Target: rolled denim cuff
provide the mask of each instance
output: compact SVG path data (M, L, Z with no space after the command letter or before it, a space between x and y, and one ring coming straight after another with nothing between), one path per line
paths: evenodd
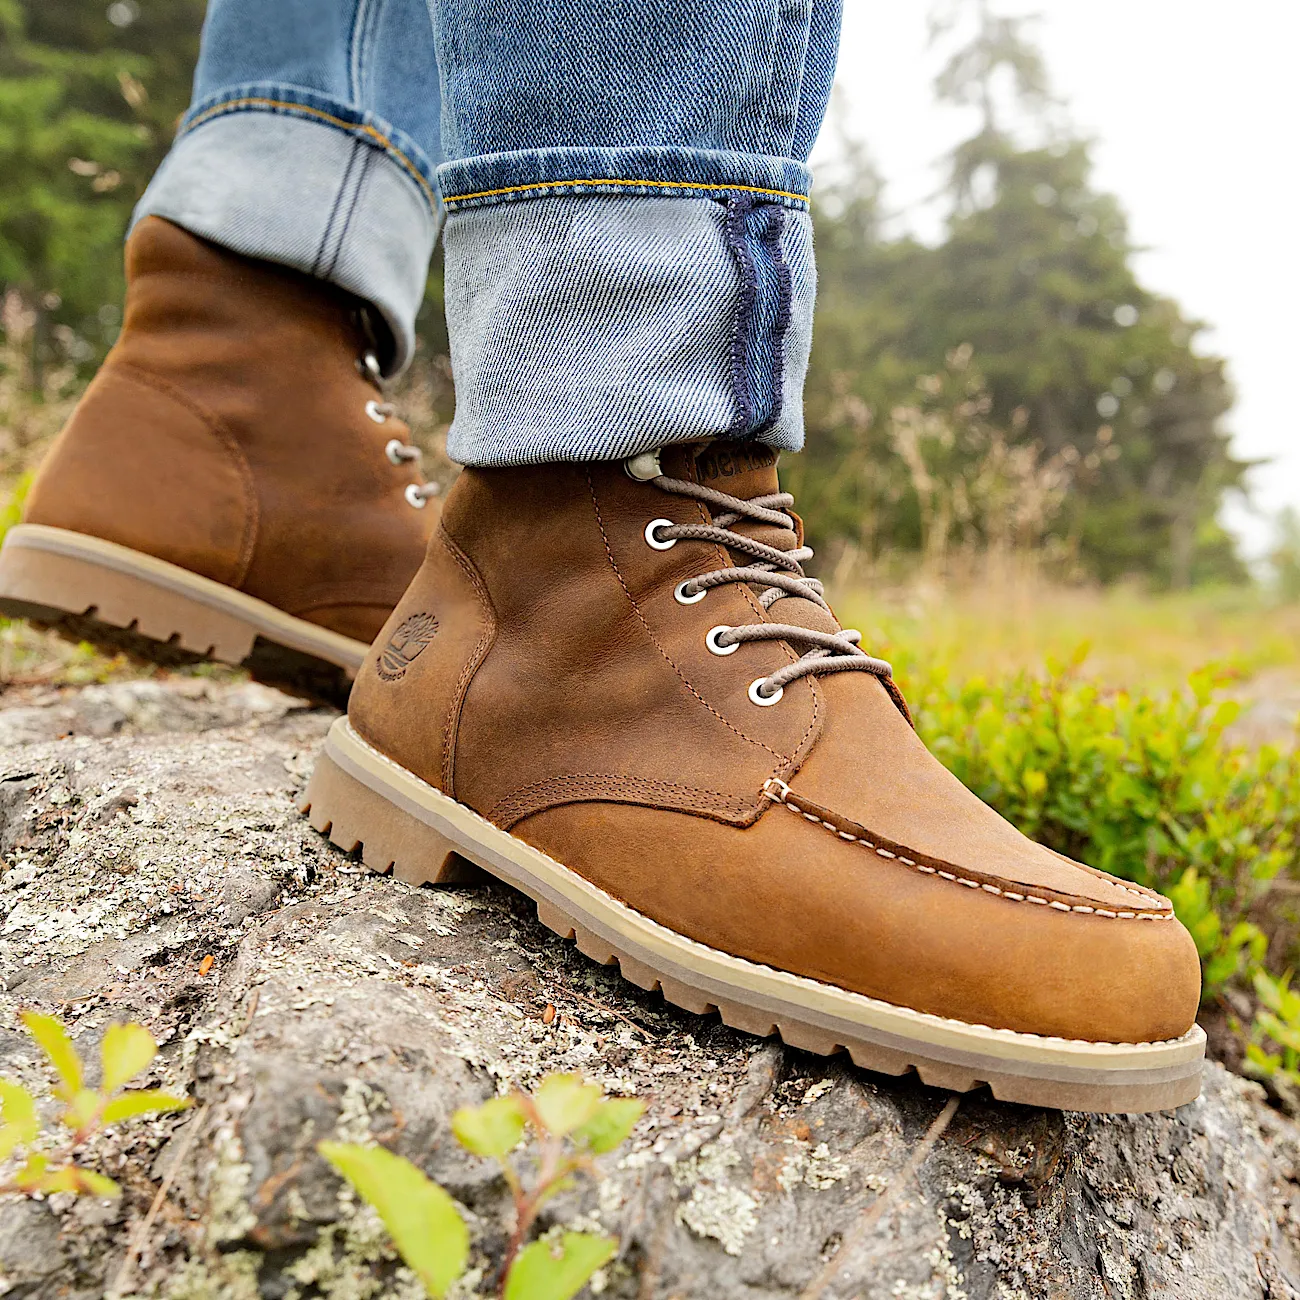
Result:
M276 262L333 283L374 306L394 339L395 354L383 360L389 374L405 368L414 352L416 315L423 301L429 261L438 232L439 214L430 165L411 141L370 115L296 88L260 85L235 88L189 110L176 142L135 210L133 222L156 215L240 254Z
M807 211L811 173L806 165L793 159L751 154L672 147L638 146L591 149L558 147L474 157L443 163L436 176L447 211L540 197L590 194L681 197L748 195L757 201L772 202Z
M445 229L447 314L458 403L447 449L462 464L490 466L622 458L666 444L706 437L757 440L791 452L803 445L802 390L810 346L815 279L810 218L797 191L755 194L735 186L704 198L693 185L666 198L592 188L579 197L567 186L541 198L515 190L490 202L449 201Z

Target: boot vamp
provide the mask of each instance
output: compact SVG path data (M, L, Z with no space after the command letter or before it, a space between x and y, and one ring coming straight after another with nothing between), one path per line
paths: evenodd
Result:
M878 855L779 805L745 829L685 813L606 802L551 807L514 826L513 832L646 917L715 950L901 1006L956 1020L1020 1032L1099 1042L1150 1043L1179 1037L1190 1029L1198 1006L1201 977L1195 945L1177 920L1143 921L1053 909L974 889Z
M810 755L786 783L771 784L778 801L752 826L740 827L678 812L594 802L550 809L522 820L512 831L644 915L703 944L742 958L932 1014L1020 1032L1092 1041L1147 1042L1178 1038L1192 1026L1200 996L1199 960L1192 940L1160 896L1066 859L1032 842L968 791L931 756L875 677L846 673L824 678L825 726Z
M946 868L965 879L1076 906L1122 911L1167 911L1170 905L1158 894L1070 860L1029 839L972 793L930 753L878 682L866 674L841 674L821 679L826 704L825 723L818 742L799 771L788 780L796 801L808 812L822 812L840 831L851 832L931 866Z

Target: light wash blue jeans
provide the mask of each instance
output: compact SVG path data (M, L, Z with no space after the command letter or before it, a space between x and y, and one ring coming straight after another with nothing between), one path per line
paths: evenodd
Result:
M210 0L191 109L136 215L158 215L240 253L276 261L331 281L371 303L394 335L393 373L409 360L432 247L444 219L447 314L458 402L448 449L463 464L500 465L625 457L667 443L713 436L799 449L815 284L806 163L828 101L838 43L840 0Z

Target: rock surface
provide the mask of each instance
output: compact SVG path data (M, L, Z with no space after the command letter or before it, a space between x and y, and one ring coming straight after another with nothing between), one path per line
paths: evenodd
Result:
M1175 1114L1126 1119L1064 1116L967 1097L915 1176L903 1170L947 1096L739 1034L628 987L543 929L520 897L497 885L422 891L370 875L311 831L293 806L331 717L254 686L180 679L31 694L0 712L0 851L4 858L0 1072L44 1090L48 1082L16 1013L26 1005L63 1015L86 1055L113 1020L141 1019L164 1045L149 1081L194 1095L192 1112L123 1126L99 1138L88 1161L125 1185L122 1201L0 1202L0 1295L48 1300L126 1295L162 1300L361 1300L418 1296L368 1211L359 1210L313 1151L321 1138L370 1136L414 1159L458 1197L473 1231L476 1268L460 1294L488 1294L508 1228L508 1195L493 1166L463 1153L448 1133L452 1110L553 1070L579 1070L614 1092L646 1097L651 1109L627 1147L605 1161L605 1177L553 1201L548 1222L612 1231L623 1244L594 1287L609 1298L859 1297L863 1300L1131 1300L1151 1296L1279 1300L1300 1294L1300 1131L1265 1106L1260 1089L1212 1066L1203 1099ZM140 1243L140 1265L115 1289L132 1234ZM172 1168L176 1176L146 1234L139 1227Z

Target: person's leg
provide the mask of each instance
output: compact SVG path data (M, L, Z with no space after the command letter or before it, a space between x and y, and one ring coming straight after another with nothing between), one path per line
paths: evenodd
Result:
M801 393L811 334L814 283L807 160L828 100L838 38L840 0L615 3L554 5L540 0L444 0L435 7L444 99L444 161L438 176L446 207L446 297L458 406L448 448L457 460L479 466L612 458L666 443L711 435L798 449L802 435Z
M846 1047L859 1064L962 1091L985 1081L1007 1099L1076 1109L1141 1110L1180 1104L1197 1094L1205 1038L1194 1026L1199 988L1196 948L1165 900L1037 847L962 787L918 741L890 669L843 629L803 565L811 554L776 472L777 448L796 449L813 288L805 164L831 79L836 6L808 0L442 0L437 27L444 91L447 294L458 403L452 448L468 464L450 493L424 565L373 647L305 795L313 823L372 866L411 881L453 879L463 855L526 891L546 924L678 1004L822 1053Z
M164 658L211 655L337 698L420 562L433 517L405 430L382 399L378 379L409 359L437 221L432 172L438 149L438 99L431 26L423 0L212 0L206 23L193 103L174 147L142 200L127 248L128 293L123 334L41 470L28 498L24 526L11 531L0 559L0 610L53 623L72 633Z
M438 224L434 173L440 157L440 107L431 22L424 0L212 0L205 23L193 97L173 147L137 208L136 219L159 216L239 254L279 263L334 284L372 305L397 345L383 360L387 370L400 369L410 355Z

